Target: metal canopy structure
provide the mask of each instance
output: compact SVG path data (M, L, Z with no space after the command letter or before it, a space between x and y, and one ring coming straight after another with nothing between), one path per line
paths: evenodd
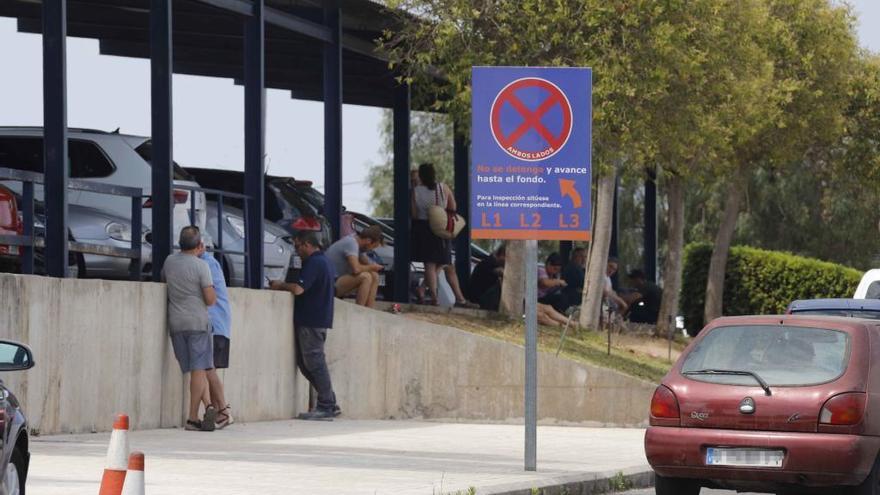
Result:
M334 238L339 235L342 204L342 103L395 109L395 122L408 122L411 108L410 88L400 86L383 56L376 51L376 41L386 29L393 28L397 18L385 6L367 0L5 0L0 3L0 16L17 18L18 31L43 34L44 114L44 150L47 191L46 204L48 256L56 260L66 260L67 204L66 194L68 173L64 159L67 145L66 38L71 36L98 40L101 54L151 59L153 251L154 279L158 279L164 261L173 246L172 195L173 135L172 122L172 73L233 79L245 87L245 193L251 206L245 209L247 219L248 285L255 288L262 286L263 179L265 146L265 88L289 90L293 98L325 102L325 216L332 222ZM395 278L400 282L408 281L409 271L409 137L408 131L395 134L395 170L407 180L396 181L395 217L400 228L395 244ZM404 301L408 299L408 282L396 285L395 300ZM60 261L49 266L49 275L65 276L66 266ZM467 177L467 160L459 157L455 174ZM462 257L470 259L468 246Z

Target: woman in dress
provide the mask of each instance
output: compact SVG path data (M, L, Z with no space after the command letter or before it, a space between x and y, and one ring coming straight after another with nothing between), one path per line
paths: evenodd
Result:
M457 209L453 193L446 184L437 182L435 169L432 163L423 163L418 167L419 184L413 188L411 204L412 212L412 234L413 260L423 262L425 266L425 276L434 306L438 303L438 269L443 269L447 280L456 298L456 306L469 306L462 293L457 275L451 260L451 241L436 236L431 230L428 223L428 211L430 207L437 205L453 212Z

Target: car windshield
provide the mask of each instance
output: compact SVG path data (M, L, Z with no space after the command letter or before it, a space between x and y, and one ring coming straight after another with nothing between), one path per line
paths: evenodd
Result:
M301 190L288 182L277 182L278 191L291 208L292 207L299 212L298 213L313 217L318 215L319 213L318 209L304 198Z
M832 381L842 375L848 364L850 352L850 336L841 331L818 328L761 325L757 326L735 326L719 327L712 330L692 349L683 362L681 372L691 379L708 382L735 385L755 385L755 379L747 375L699 373L708 370L739 370L757 374L770 386L799 386L814 385Z
M792 313L799 315L835 316L880 320L880 311L864 310L836 309L807 309L805 310L793 310Z

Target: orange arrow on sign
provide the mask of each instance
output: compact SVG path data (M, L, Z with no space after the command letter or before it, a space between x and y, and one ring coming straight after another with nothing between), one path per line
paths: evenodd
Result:
M566 179L559 179L561 195L570 197L572 201L575 208L580 208L582 203L582 199L580 195L577 191L575 187L575 181Z

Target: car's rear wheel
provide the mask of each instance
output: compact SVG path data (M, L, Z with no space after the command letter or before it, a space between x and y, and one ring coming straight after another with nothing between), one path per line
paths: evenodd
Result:
M874 463L872 470L864 481L859 486L852 487L848 490L842 490L842 493L850 495L880 495L880 456L878 456Z
M2 483L5 493L9 495L25 495L25 478L26 468L24 458L22 454L17 447L13 451L10 461L6 469L4 478Z
M664 477L655 473L655 495L699 495L702 486L697 481L688 479Z

